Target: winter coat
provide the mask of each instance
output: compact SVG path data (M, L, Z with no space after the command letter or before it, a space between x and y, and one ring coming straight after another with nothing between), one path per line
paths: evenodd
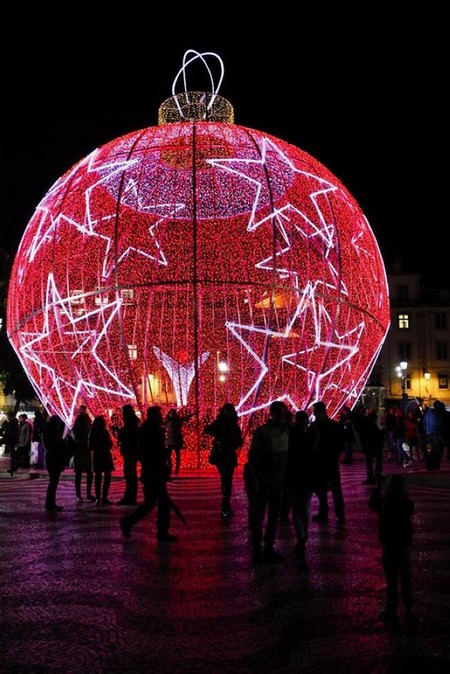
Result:
M280 424L270 418L266 423L256 428L253 434L248 455L248 461L256 480L270 484L282 484L284 481L287 461L289 437L289 426L285 423Z
M109 432L106 428L90 428L88 443L89 448L93 453L93 464L94 472L112 472L115 468L112 455L112 450L113 444L111 436Z
M214 437L214 442L220 443L220 451L217 460L217 465L227 465L238 466L237 454L237 450L242 446L243 442L242 432L238 422L231 418L219 416L212 422L204 427L204 434Z
M159 423L155 423L146 419L139 428L138 439L138 459L141 465L141 479L143 483L157 482L159 481L166 482L169 476L169 472L167 462L167 453L165 441L165 430Z

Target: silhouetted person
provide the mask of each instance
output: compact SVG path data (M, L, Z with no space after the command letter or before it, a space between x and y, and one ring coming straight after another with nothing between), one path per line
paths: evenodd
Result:
M289 427L286 422L287 406L281 401L273 401L270 406L269 411L270 416L267 422L256 428L253 434L248 455L248 462L255 479L254 508L254 518L251 534L253 553L253 559L255 563L276 563L284 561L284 557L274 549L277 525L280 514L283 495L289 436Z
M179 473L181 460L181 450L184 445L183 426L184 422L188 420L192 415L190 414L182 414L172 407L167 414L166 419L167 437L166 435L168 457L169 475L173 472L177 474ZM175 467L173 471L172 453L175 455Z
M382 545L382 560L384 573L386 581L386 603L380 614L381 619L397 622L397 614L399 587L406 612L407 620L414 625L416 619L412 612L412 559L411 548L413 532L412 517L415 508L414 503L407 495L407 484L404 474L388 474L384 480L384 493L382 489L382 480L369 497L368 506L377 513L379 517L378 527L379 539Z
M136 505L138 492L138 439L140 420L131 404L125 404L122 408L122 417L123 425L117 429L117 439L123 461L123 473L125 480L125 491L123 496L118 502L119 505Z
M377 416L375 410L370 410L365 414L362 412L352 412L351 415L356 431L359 434L361 450L364 455L366 474L366 478L362 483L367 485L371 484L375 484L382 474L382 463L384 443L384 431L377 425Z
M65 425L61 418L57 415L52 415L46 422L42 430L41 437L45 452L45 462L49 478L49 482L47 488L45 506L46 510L50 512L59 512L63 510L63 506L56 504L56 494L61 474L64 469L66 460L66 444L64 440L64 435Z
M5 454L10 454L10 470L11 476L17 469L17 446L19 434L19 423L17 418L12 410L7 411L7 419L3 429L3 436L5 444Z
M355 441L354 426L351 416L351 410L345 405L341 410L339 418L339 422L343 431L343 449L344 456L341 464L348 465L353 464L353 446Z
M177 542L177 537L169 533L171 510L171 504L167 489L168 471L166 446L162 412L160 406L152 406L147 409L146 418L140 426L138 442L138 455L141 466L141 478L143 489L144 501L133 512L121 518L119 524L124 537L129 539L131 535L131 528L151 512L157 504L157 540L161 543Z
M324 523L328 521L328 491L330 488L333 501L334 509L338 522L342 524L345 522L345 505L342 490L340 468L340 457L343 446L343 434L342 429L338 422L328 417L325 404L322 400L313 404L314 421L313 426L319 431L318 456L319 485L316 491L319 501L319 510L313 519Z
M79 410L74 422L71 434L74 443L73 466L75 474L75 487L77 502L82 503L81 483L83 473L86 473L86 497L87 501L92 502L96 500L92 493L93 475L92 454L88 443L92 422L85 405L80 405Z
M233 483L234 471L238 464L237 451L243 444L243 439L241 429L238 422L238 418L236 410L232 403L227 402L222 406L216 419L204 427L204 433L213 437L215 442L220 448L216 462L216 466L219 472L221 480L222 506L222 518L227 518L233 514L230 503Z
M112 453L113 441L110 433L106 425L106 418L102 415L96 415L93 420L88 439L88 445L91 452L93 452L93 462L96 505L113 505L108 496L111 482L112 472L115 468Z
M433 408L429 408L424 418L424 427L427 437L427 441L430 445L430 452L427 461L427 470L439 470L445 445L447 424L445 404L441 401L437 400L433 403Z
M312 425L310 427L308 414L304 410L300 410L295 413L294 422L290 427L287 462L285 477L285 487L288 493L291 506L292 517L297 539L294 549L294 553L302 566L306 566L306 543L309 536L311 505L312 495L318 479L318 448L319 436L318 432Z
M45 467L45 452L44 448L42 444L42 440L41 436L43 428L48 418L48 414L45 410L37 409L34 414L32 442L36 443L37 449L37 459L35 463L35 467L40 469Z
M30 462L31 446L33 431L33 426L26 413L19 414L19 433L17 447L17 466L23 468L30 468Z

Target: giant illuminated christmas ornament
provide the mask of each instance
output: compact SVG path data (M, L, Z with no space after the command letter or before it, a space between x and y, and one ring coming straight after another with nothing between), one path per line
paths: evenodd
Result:
M43 197L25 231L14 263L9 292L7 326L9 338L47 411L60 414L70 427L79 404L86 404L91 414L110 414L130 402L142 416L149 405L190 409L192 465L202 463L199 450L204 422L226 401L234 402L244 429L264 417L272 400L284 399L292 410L307 409L320 398L334 417L344 404L353 406L368 378L389 327L389 300L384 264L370 226L354 198L331 172L306 152L274 136L235 124L232 105L217 93L223 77L223 63L216 54L187 51L173 85L172 96L160 106L158 125L124 135L97 149L66 172ZM189 92L186 87L186 67L196 58L206 67L212 87L208 93ZM210 66L211 58L220 65L220 81L216 87ZM184 92L176 94L176 85L183 74Z

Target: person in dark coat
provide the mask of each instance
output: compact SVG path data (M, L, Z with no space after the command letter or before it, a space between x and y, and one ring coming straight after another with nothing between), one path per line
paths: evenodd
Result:
M413 625L417 620L412 611L412 554L411 550L413 533L412 517L415 509L415 503L407 496L407 484L405 476L399 473L386 475L383 486L381 479L371 494L368 503L369 507L379 516L378 529L379 539L382 546L382 560L384 573L386 581L386 602L380 614L381 618L396 623L398 602L399 586L406 613L406 618Z
M120 519L119 525L123 535L128 540L131 536L131 530L134 525L145 517L157 506L157 539L159 543L171 543L177 541L177 537L169 532L171 513L171 503L167 488L168 475L167 454L165 439L165 432L161 407L153 406L147 409L146 418L140 426L138 438L138 458L141 465L141 478L143 489L144 500L135 510Z
M96 505L112 505L112 502L108 498L112 475L115 468L112 453L113 441L110 433L106 425L106 418L102 415L98 415L94 417L88 438L88 446L93 455L94 482L95 486Z
M339 423L327 416L326 405L322 400L313 404L314 421L313 426L319 431L318 456L319 485L316 491L319 501L319 509L313 520L327 523L329 510L328 501L328 491L331 490L334 508L338 523L343 524L345 520L345 505L342 490L340 467L340 456L343 449L343 432Z
M445 405L442 401L436 400L433 405L433 408L430 408L425 417L427 440L430 444L430 453L427 460L427 470L438 470L440 467L446 441L447 422ZM433 420L432 424L429 422Z
M42 469L40 468L45 468L45 452L44 448L42 444L42 440L41 436L43 428L48 418L48 414L45 410L37 409L34 414L32 442L37 444L37 460L35 463L35 468Z
M92 494L93 474L92 459L92 455L88 445L89 434L92 424L92 422L85 405L80 405L79 410L74 422L72 430L70 435L73 441L73 465L75 476L74 480L77 502L82 503L81 485L83 472L86 474L86 498L88 502L94 502L95 498Z
M187 413L182 415L176 408L171 408L167 414L166 418L167 438L166 436L167 444L169 475L173 472L177 474L179 473L181 461L181 451L184 445L183 426L184 422L188 420L192 415ZM173 464L172 455L175 454L175 466L173 470Z
M344 445L343 447L344 457L342 461L342 465L349 465L353 464L353 446L355 441L354 426L351 416L351 411L349 407L343 406L340 412L339 421L342 427L344 435Z
M51 415L43 427L41 437L45 452L45 462L49 478L49 481L46 493L45 509L49 512L62 512L64 508L56 503L56 494L61 474L64 469L66 460L66 444L64 440L64 435L65 425L61 418L57 415Z
M361 449L364 455L366 472L366 478L363 482L364 485L375 484L382 474L383 452L385 436L383 430L378 426L377 419L377 415L375 410L368 410L365 414L361 411L351 413L351 417L360 440Z
M254 517L251 533L253 552L253 560L255 564L276 564L284 561L284 556L277 552L274 548L278 520L280 515L283 496L289 437L289 426L286 420L288 409L283 401L277 400L271 403L269 410L270 417L266 422L257 427L253 433L248 454L248 464L255 481L254 486L253 507Z
M287 461L285 477L285 487L288 491L293 521L297 539L294 549L294 553L302 566L306 567L306 543L309 536L311 505L312 496L318 480L318 449L319 435L315 427L310 426L307 411L299 410L295 413L294 422L290 427Z
M119 505L136 505L138 492L138 439L140 420L131 404L125 404L122 408L122 417L123 425L117 429L117 439L123 461L123 472L125 480L125 491L123 496L118 502Z
M221 478L222 510L222 518L226 519L233 514L231 507L231 498L233 483L234 471L238 464L237 451L243 444L243 438L241 429L238 422L238 416L233 403L227 402L220 408L218 416L210 423L204 427L204 433L213 437L213 441L220 449L216 463Z
M17 461L18 460L17 453L17 446L19 434L19 423L17 418L13 411L9 410L7 413L7 419L3 429L3 437L5 444L5 454L10 454L10 470L11 476L16 471L18 466Z
M30 461L31 445L33 433L33 426L26 413L21 413L19 416L19 434L17 446L17 464L19 468L30 469Z

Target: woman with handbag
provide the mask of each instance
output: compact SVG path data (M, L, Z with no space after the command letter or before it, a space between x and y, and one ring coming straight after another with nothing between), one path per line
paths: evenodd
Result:
M230 517L233 513L231 509L230 502L232 490L234 471L238 464L237 455L237 450L242 446L243 442L242 432L238 422L238 418L236 410L232 403L227 402L221 408L216 419L204 427L204 433L213 437L212 457L210 459L217 468L219 472L221 480L222 506L222 518L225 519Z

